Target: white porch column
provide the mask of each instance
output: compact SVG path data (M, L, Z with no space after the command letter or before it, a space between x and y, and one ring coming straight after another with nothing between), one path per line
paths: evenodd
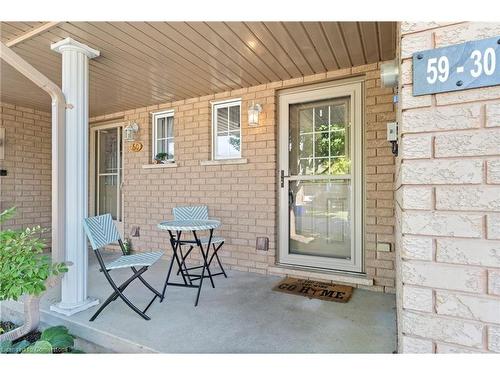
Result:
M66 192L65 213L65 261L73 263L62 279L61 302L51 306L51 310L67 315L71 315L84 310L99 303L97 299L87 297L88 258L87 241L83 227L83 219L88 215L88 142L89 126L88 122L89 70L89 59L99 56L100 52L69 38L67 38L52 45L51 49L62 54L62 90L66 99L66 127L64 156L65 160L65 188Z

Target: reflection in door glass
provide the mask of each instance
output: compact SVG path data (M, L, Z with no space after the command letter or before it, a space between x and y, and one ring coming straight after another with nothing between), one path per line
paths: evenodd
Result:
M97 215L110 213L114 220L121 221L121 212L120 208L121 200L121 195L119 192L119 186L122 182L122 167L120 162L122 159L121 128L115 128L103 129L96 132L97 151L96 160L97 173L96 178L96 211Z
M116 128L112 129L107 129L99 131L99 173L117 173L117 166L118 168L117 159L118 133Z
M289 169L291 175L342 175L350 173L350 166L349 127L348 98L334 99L290 105L289 117L290 121L289 132Z
M350 180L320 180L298 181L290 181L289 188L289 252L293 254L311 255L335 258L350 259L351 254L350 199Z
M118 174L119 176L119 192L117 196L117 209L118 213L117 218L118 221L123 221L123 211L122 207L123 197L122 193L123 179L123 142L122 143L123 136L122 129L120 126L118 129L119 138L118 136L118 144L119 156L118 154L119 164ZM173 151L173 146L172 149Z
M105 176L99 176L99 210L98 215L110 213L114 221L117 219L117 175L107 175Z

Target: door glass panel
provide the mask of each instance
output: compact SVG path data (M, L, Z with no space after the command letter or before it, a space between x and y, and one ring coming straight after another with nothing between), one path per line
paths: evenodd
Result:
M115 221L117 218L117 205L118 201L117 196L117 175L108 175L104 176L99 176L99 206L99 215L109 213Z
M299 112L300 122L301 132L305 133L307 132L308 133L313 131L313 108L302 108Z
M350 164L351 157L349 145L350 141L349 115L348 111L350 97L294 104L289 106L289 181L288 185L289 237L289 253L302 255L342 259L350 259L352 250L351 241L351 191Z
M117 204L118 209L117 221L123 221L123 217L122 200L123 194L122 196L123 176L123 145L122 138L123 140L122 128L118 126L117 130L119 135L117 140L119 153L118 160L119 167L118 174L118 182L120 186L118 190L117 199Z
M121 212L120 208L121 200L121 193L118 191L122 181L122 168L121 163L122 157L121 132L121 128L111 128L97 131L97 153L96 158L97 162L96 179L96 213L99 215L107 213L111 214L114 220L121 220Z
M311 109L313 109L314 117L314 127L315 131L319 132L324 131L328 131L329 125L330 124L329 117L329 106L327 105L320 105L324 103L318 103Z
M337 98L313 102L290 105L289 116L289 170L291 175L341 175L350 173L350 135L348 106L349 98Z
M99 145L99 173L117 173L117 156L118 134L117 129L109 129L105 130L100 130L99 133L100 138Z
M310 180L308 181L290 181L289 188L289 210L290 218L289 223L290 229L289 252L293 254L311 255L324 257L350 259L351 255L350 206L350 180Z

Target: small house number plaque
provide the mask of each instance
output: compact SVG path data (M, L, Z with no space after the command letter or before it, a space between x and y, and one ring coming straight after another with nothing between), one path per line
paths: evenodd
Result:
M140 142L134 142L130 145L129 150L132 152L140 152L143 148L143 144Z
M455 91L489 86L500 85L500 36L492 38L478 40L450 46L413 53L413 96Z

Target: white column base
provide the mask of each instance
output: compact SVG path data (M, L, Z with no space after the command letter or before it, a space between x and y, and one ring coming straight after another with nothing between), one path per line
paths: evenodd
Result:
M50 306L50 310L64 315L66 316L70 316L80 312L88 309L99 304L99 299L90 297L88 297L83 303L76 305L69 306L62 303L61 302Z

